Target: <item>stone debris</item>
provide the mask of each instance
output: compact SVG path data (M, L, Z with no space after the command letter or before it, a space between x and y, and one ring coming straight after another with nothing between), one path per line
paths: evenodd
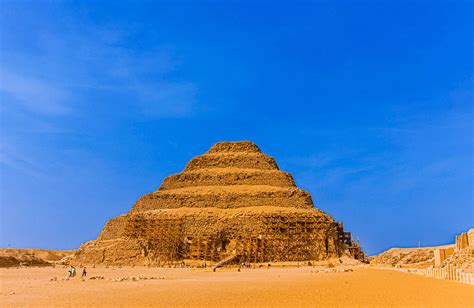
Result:
M353 272L353 269L335 268L328 268L330 269L313 270L310 271L310 273L334 273L349 272Z
M156 277L150 276L152 277L144 276L136 276L128 277L130 276L126 276L124 277L114 278L110 280L114 282L132 281L149 280L154 280L165 279L165 277L164 276Z
M101 280L117 282L127 281L131 281L152 280L160 280L165 279L165 276L146 276L140 275L138 276L126 276L115 278L107 278L103 276L95 276L89 277L89 280ZM66 277L61 279L61 281L66 281L75 280L68 277ZM58 281L58 277L54 277L49 280L51 281ZM82 281L86 281L86 279L84 278L79 278L78 280Z

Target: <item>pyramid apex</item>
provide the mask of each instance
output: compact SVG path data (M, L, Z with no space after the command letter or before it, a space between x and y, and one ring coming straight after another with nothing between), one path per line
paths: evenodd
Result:
M226 141L222 142L219 142L213 145L208 152L209 153L228 152L254 152L261 153L261 151L259 147L253 142L249 141L239 141L231 142Z

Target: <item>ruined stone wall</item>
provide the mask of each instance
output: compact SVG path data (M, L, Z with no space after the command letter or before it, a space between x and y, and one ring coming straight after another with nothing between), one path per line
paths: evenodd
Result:
M469 246L469 238L468 233L461 233L461 234L456 236L455 241L455 246L457 251L461 250Z

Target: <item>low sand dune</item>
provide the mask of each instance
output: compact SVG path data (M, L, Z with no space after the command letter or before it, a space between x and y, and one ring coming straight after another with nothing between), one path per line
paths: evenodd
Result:
M419 276L396 271L354 266L353 271L344 271L339 268L326 269L309 267L245 269L238 273L236 269L223 269L216 272L185 268L147 268L143 267L111 268L88 268L88 279L74 278L70 280L63 280L67 273L67 268L17 268L1 269L1 306L69 306L73 305L116 306L269 306L287 307L291 306L324 307L468 307L474 307L474 286ZM96 276L100 279L89 279Z
M4 248L0 248L0 267L14 267L22 265L25 266L50 266L64 258L71 255L76 251L72 250L54 250L32 249Z

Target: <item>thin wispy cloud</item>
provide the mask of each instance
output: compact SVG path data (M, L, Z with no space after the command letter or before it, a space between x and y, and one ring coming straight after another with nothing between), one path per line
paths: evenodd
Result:
M13 148L9 143L2 141L0 144L0 165L3 165L4 167L11 168L15 170L30 176L37 178L42 178L46 175L46 171L37 163L30 157L23 154L23 151Z
M148 85L139 84L134 87L134 89L139 96L139 103L143 114L156 117L180 117L187 116L193 113L195 108L196 98L195 98L197 89L195 85L191 83L186 84L186 83L181 84L162 82L153 87Z
M335 157L327 154L319 153L315 153L307 156L296 156L288 158L285 161L286 163L298 165L305 166L305 168L315 168L322 167L327 165L335 160Z
M107 117L124 116L130 120L153 118L157 119L170 118L183 118L191 116L196 112L198 86L190 80L171 78L180 68L179 58L171 45L159 44L144 49L128 46L127 41L135 29L112 25L99 25L82 21L81 23L70 23L68 28L36 28L31 33L36 50L10 48L9 44L3 46L0 69L0 97L2 105L2 117L5 119L1 133L4 145L1 149L1 164L25 174L41 174L29 161L35 161L30 147L47 152L47 146L41 143L26 146L23 141L32 138L37 141L53 134L62 133L72 138L85 132L80 121L90 121L101 116L97 112L98 107L106 111ZM73 125L69 120L80 119ZM7 147L15 152L5 151Z
M110 98L103 103L115 104L115 109L131 108L129 115L135 110L139 111L141 117L173 118L190 116L198 109L196 96L198 89L196 84L188 80L178 80L168 77L179 69L179 62L174 55L175 51L170 46L158 45L143 51L136 48L132 49L123 46L130 32L111 26L83 25L54 33L45 30L37 30L38 52L33 54L11 53L6 50L4 59L9 58L8 62L2 60L2 91L15 101L9 103L20 103L30 111L40 114L59 115L70 113L73 109L87 106L88 98L95 95L96 91L101 91L101 96ZM116 96L129 98L129 101L121 106L117 105Z
M28 77L5 71L2 70L0 80L0 90L11 99L25 107L29 111L45 115L60 115L68 113L72 110L68 105L69 94L64 90L50 82L36 78Z

